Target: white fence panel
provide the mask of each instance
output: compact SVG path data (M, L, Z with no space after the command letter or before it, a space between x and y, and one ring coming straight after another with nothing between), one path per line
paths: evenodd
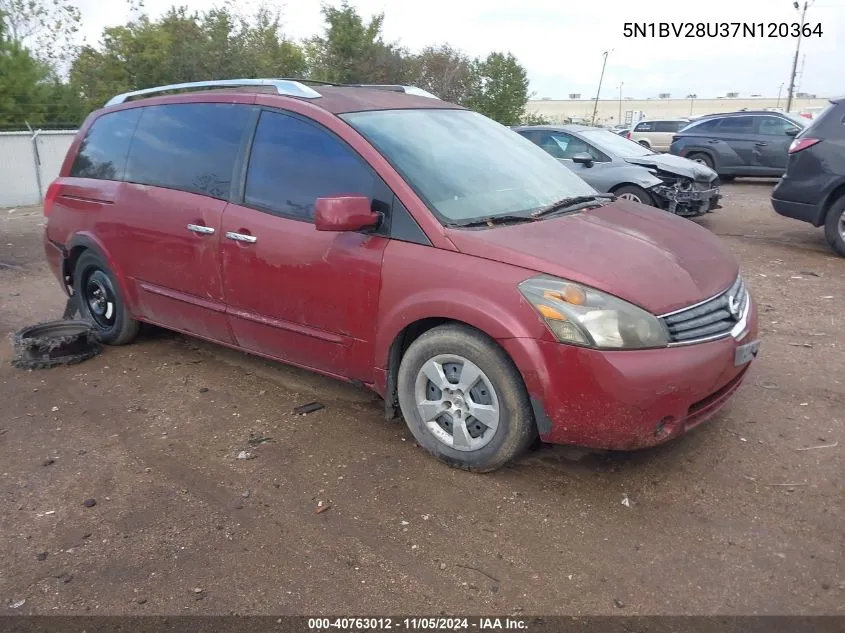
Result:
M34 144L31 132L0 132L0 207L10 207L40 204L48 186L58 175L66 153L74 138L76 131L37 131ZM36 157L35 145L38 149L37 154L40 164Z

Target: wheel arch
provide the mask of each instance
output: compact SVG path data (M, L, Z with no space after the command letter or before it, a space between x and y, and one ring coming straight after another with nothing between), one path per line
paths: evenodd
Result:
M407 324L394 335L387 349L384 374L385 379L384 388L384 411L386 420L392 420L399 416L399 407L397 387L397 380L400 363L405 353L412 343L425 333L436 327L444 325L460 325L471 329L481 334L504 353L512 361L524 383L524 379L517 364L504 347L485 329L460 318L439 316L435 317L424 317Z
M827 215L833 207L841 198L845 197L845 181L842 181L827 195L822 206L822 212L819 217L820 223L818 226L824 225L826 221Z
M132 292L133 288L128 282L121 268L99 239L89 233L80 233L75 235L66 243L65 250L67 254L62 263L62 273L65 279L69 280L70 290L73 294L73 277L76 264L84 252L90 251L96 254L108 267L113 274L119 290L130 313L134 312L133 308L137 303L137 298Z

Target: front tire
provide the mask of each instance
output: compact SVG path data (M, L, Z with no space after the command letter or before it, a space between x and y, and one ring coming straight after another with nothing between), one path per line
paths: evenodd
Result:
M524 452L537 437L537 430L525 386L517 369L506 353L487 337L472 328L456 324L439 326L426 332L413 342L405 353L400 364L397 383L399 402L406 423L419 444L433 455L454 467L477 472L488 472L498 469Z
M845 257L845 195L834 202L827 212L825 224L825 234L828 242L833 250L841 256Z
M635 185L624 185L613 190L613 193L619 198L639 203L650 206L656 206L652 197L645 189Z
M712 158L708 155L704 153L692 153L687 156L688 159L698 163L702 164L711 169L714 169L714 163Z
M117 283L112 272L97 254L89 250L80 256L74 268L73 281L74 292L82 318L92 323L96 329L102 342L111 345L123 345L132 341L137 335L140 325L127 311Z

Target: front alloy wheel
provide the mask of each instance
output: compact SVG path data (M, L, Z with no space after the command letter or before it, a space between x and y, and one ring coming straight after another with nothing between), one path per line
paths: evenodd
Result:
M489 378L478 366L462 356L449 354L442 354L428 360L420 369L417 375L415 393L416 405L420 416L433 436L445 445L460 451L478 450L490 443L499 425L500 412L497 394Z
M476 329L461 324L449 323L428 330L411 343L401 359L397 377L397 395L404 419L419 445L440 459L455 467L480 472L488 472L503 466L527 449L537 436L532 407L521 375L511 359L495 341Z

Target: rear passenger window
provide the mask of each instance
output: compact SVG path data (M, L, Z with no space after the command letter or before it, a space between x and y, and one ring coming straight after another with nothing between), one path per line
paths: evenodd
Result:
M245 188L244 204L288 216L308 220L313 219L316 198L342 194L357 194L372 197L376 182L374 173L358 154L337 137L318 126L284 114L266 111L261 114L252 148Z
M753 134L754 122L753 117L749 116L738 116L736 117L728 117L723 119L722 118L718 129L719 133L744 134Z
M694 123L685 129L691 132L704 133L714 132L717 128L721 119L712 119Z
M661 121L655 123L655 132L662 132L673 133L678 131L684 127L687 123L683 121Z
M144 108L130 150L125 179L130 182L180 190L221 199L228 199L235 163L247 126L250 112L249 107L237 104L196 103L153 106Z
M70 176L75 177L108 180L122 180L131 139L141 113L140 109L130 109L102 115L95 120L80 145L78 152L71 169Z

